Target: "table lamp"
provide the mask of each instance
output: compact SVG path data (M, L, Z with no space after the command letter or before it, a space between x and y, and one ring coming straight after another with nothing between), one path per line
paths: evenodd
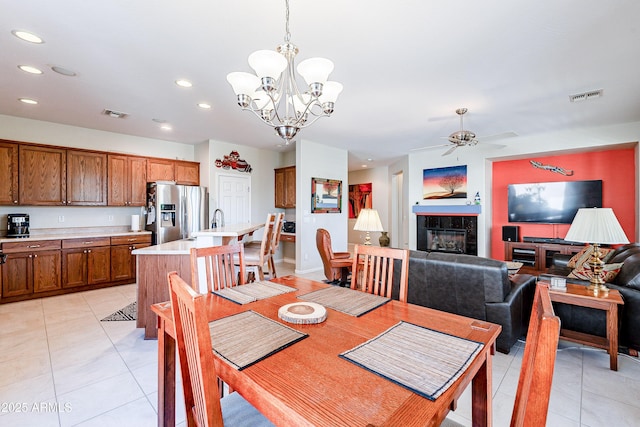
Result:
M383 231L383 229L377 210L373 209L366 208L361 210L356 221L354 228L354 230L359 231L365 231L366 233L364 244L367 245L371 245L370 232L379 232Z
M592 289L596 294L600 291L607 292L608 288L604 284L601 274L604 265L599 248L599 244L625 244L629 242L612 209L610 208L581 208L578 211L564 240L588 243L593 244L593 251L589 262L592 272L589 289Z

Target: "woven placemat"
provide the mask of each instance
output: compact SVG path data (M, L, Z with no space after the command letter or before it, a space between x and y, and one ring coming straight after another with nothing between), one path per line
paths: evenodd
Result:
M484 346L484 344L440 332L402 321L376 337L352 349L340 354L340 356L374 373L405 387L418 394L431 400L437 399L454 382L460 377Z
M390 299L376 295L351 289L332 286L333 287L326 288L302 295L297 298L307 301L314 302L341 312L358 317L390 301Z
M209 327L213 350L222 358L235 368L241 370L307 337L308 335L252 311L247 311L210 322Z
M268 298L285 293L297 291L297 289L289 286L283 285L268 281L259 281L243 285L221 289L213 292L215 294L239 304L245 304L259 300Z

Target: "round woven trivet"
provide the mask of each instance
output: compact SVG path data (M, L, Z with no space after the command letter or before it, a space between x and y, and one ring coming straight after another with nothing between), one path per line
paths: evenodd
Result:
M319 304L311 302L297 302L282 306L278 311L278 317L288 323L297 324L315 324L320 323L326 320L327 314L326 308Z

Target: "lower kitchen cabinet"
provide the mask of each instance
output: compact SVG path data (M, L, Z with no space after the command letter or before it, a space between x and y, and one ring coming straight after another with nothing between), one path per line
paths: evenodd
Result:
M111 237L111 281L131 280L135 280L136 274L136 256L131 254L133 250L151 246L151 235L147 234L138 236L121 236Z
M72 239L64 240L62 244L62 287L66 288L111 282L111 270L110 237L103 237L95 239Z
M2 267L2 298L24 296L61 289L61 265L60 240L52 240L50 241L34 241L10 243L3 244L3 252L7 255L5 263Z

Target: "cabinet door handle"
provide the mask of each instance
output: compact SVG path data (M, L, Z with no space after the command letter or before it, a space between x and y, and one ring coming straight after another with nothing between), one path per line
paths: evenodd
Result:
M84 241L83 244L85 245L89 245L95 243L92 241Z
M89 249L88 251L87 249L87 253L91 253L93 251Z
M16 200L13 201L14 204L18 204L18 201Z
M33 258L37 258L38 256L39 255L35 254L34 253Z
M31 248L38 248L42 246L38 244L39 245L29 245L26 247Z
M33 258L33 254L29 254L28 256L29 258Z
M129 238L128 240L129 242L133 242L137 239L133 238Z
M89 252L86 250L84 250L83 253L85 253L85 254Z

